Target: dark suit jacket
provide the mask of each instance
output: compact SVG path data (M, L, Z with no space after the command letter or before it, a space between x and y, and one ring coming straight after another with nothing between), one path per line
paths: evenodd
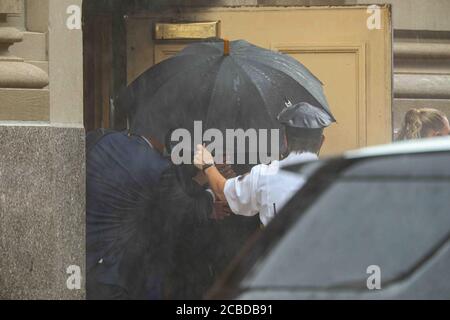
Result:
M124 133L110 133L99 140L87 155L87 244L87 267L88 273L97 266L95 282L122 287L131 293L134 289L134 279L143 278L143 273L133 274L129 271L143 264L142 256L148 245L144 235L153 232L146 229L148 216L152 214L153 209L158 197L158 186L162 173L169 167L169 163L143 139L137 136L129 136Z
M108 293L118 292L114 297L138 299L156 299L164 297L163 290L167 292L165 297L174 298L174 292L180 293L189 286L188 281L198 268L188 261L195 261L195 252L201 252L202 241L197 241L190 237L199 235L198 231L209 223L208 217L212 209L212 197L191 180L192 173L187 173L186 167L175 167L158 153L141 137L111 132L102 136L95 135L95 143L91 143L87 155L87 253L88 289L101 285L109 285L115 289L98 291L107 298L112 298ZM188 279L180 275L180 271L187 271L183 275L189 275Z

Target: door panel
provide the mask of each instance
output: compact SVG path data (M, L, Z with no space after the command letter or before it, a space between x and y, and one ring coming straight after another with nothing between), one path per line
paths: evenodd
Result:
M360 102L360 94L364 102L365 90L360 90L360 88L365 88L364 47L338 45L326 47L314 46L308 47L307 46L277 46L273 48L292 56L307 66L324 84L325 93L335 116L338 122L326 130L325 134L327 139L322 151L323 155L339 153L343 151L366 146L366 135L365 104ZM334 106L343 106L338 109Z
M369 30L367 26L367 7L359 6L341 7L263 7L188 9L175 18L180 21L220 21L220 36L229 40L244 39L257 45L288 54L297 59L310 69L324 84L325 91L332 110L339 122L325 132L327 139L322 155L328 155L370 145L390 142L392 137L391 120L391 80L392 74L391 59L392 53L391 42L392 38L389 6L380 7L382 20L381 29ZM128 21L128 77L130 82L151 66L179 52L190 41L154 41L151 32L152 26L155 22L174 21L174 16L148 13L143 15L131 17Z

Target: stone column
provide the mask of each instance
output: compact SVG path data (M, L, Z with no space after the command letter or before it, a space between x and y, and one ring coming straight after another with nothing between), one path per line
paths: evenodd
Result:
M69 30L66 26L67 6L76 4L81 8L81 0L0 0L0 11L2 18L0 25L0 299L85 299L85 152L82 104L83 96L82 87L83 79L81 30ZM7 14L20 14L26 12L27 16L23 21L23 33L8 23ZM50 69L50 77L46 74L45 69ZM23 44L16 44L24 38ZM24 56L25 60L16 55Z
M49 112L48 95L48 90L41 90L48 85L48 75L41 69L31 64L27 63L21 58L10 53L9 48L15 44L23 40L23 32L14 27L6 26L0 27L0 99L2 106L0 109L0 120L47 120ZM0 15L3 21L7 23L8 14L23 14L23 2L19 0L2 0L0 4Z

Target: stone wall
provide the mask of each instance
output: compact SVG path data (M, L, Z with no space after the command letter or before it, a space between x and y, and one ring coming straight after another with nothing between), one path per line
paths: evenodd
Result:
M69 290L65 284L69 276L66 272L69 266L76 265L84 271L85 259L85 193L84 128L61 128L35 124L0 123L0 203L0 299L84 299L84 290Z
M83 126L83 105L82 30L68 30L65 23L68 5L82 5L82 0L0 0L0 209L0 299L84 299L85 245L85 134ZM71 282L75 287L68 286L67 282L71 275L66 272L71 265L79 269L81 274L75 274L81 281L81 287L76 289L77 281Z

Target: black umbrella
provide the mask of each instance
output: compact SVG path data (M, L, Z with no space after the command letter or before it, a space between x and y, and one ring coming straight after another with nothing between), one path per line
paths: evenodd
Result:
M216 128L220 130L241 128L245 129L280 128L276 116L290 103L306 102L323 109L334 120L323 92L322 83L305 67L292 57L255 46L243 40L230 42L215 39L190 45L177 55L149 69L133 82L119 98L119 104L126 107L131 117L131 131L136 134L151 135L163 141L169 130L177 128L192 130L194 121L203 121L203 129Z

